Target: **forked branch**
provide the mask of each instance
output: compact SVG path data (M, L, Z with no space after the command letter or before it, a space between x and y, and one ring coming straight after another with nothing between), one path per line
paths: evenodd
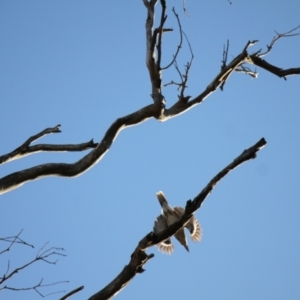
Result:
M46 243L37 253L36 257L27 263L10 271L10 261L8 260L7 268L5 273L0 278L0 292L4 290L21 291L29 290L33 290L43 297L45 296L40 292L40 288L52 286L57 284L69 282L67 281L60 281L48 284L43 284L43 278L36 284L29 287L24 288L20 287L15 287L7 285L7 281L17 274L18 274L25 269L39 261L45 262L49 264L56 264L58 255L63 257L67 255L63 253L64 249L55 247L45 248L48 243ZM13 245L17 243L20 244L32 247L33 249L33 246L24 241L19 237L22 232L22 230L17 236L5 238L1 238L0 241L10 243L8 247L0 253L1 255L5 252L10 250ZM53 260L53 256L57 259ZM53 293L59 293L58 291Z
M272 40L268 46L267 44L267 49L264 53L260 48L260 50L250 55L249 56L249 60L248 62L256 65L257 66L262 68L277 76L286 80L286 76L295 75L300 74L300 67L296 68L283 69L273 65L261 58L263 57L270 53L274 46L277 41L282 38L293 37L300 35L300 33L295 31L300 28L300 25L287 32L283 33L279 33L275 31L276 35ZM252 76L251 73L247 73L253 77L258 77L256 76Z
M300 25L284 33L279 33L275 31L276 35L272 40L268 46L267 44L267 50L264 52L260 52L263 50L260 50L256 53L258 57L263 58L261 57L265 56L270 53L273 47L278 40L282 38L293 37L300 35L299 31L298 33L295 33L296 30L300 28Z
M39 133L32 136L28 139L20 146L11 152L7 154L0 156L0 165L16 159L19 159L25 156L39 152L62 152L81 151L97 147L97 143L94 143L93 140L85 143L77 144L56 145L48 144L41 144L30 146L30 144L42 137L48 134L57 133L61 132L60 128L61 124L51 128L47 128Z
M175 102L168 109L161 89L161 71L155 56L156 37L154 37L153 32L156 0L143 0L147 10L146 33L147 48L146 51L146 61L148 70L150 75L152 96L155 103L144 107L133 113L118 119L109 127L99 144L94 144L92 141L81 148L96 147L89 153L75 163L47 163L36 166L10 174L0 179L0 194L2 194L19 187L26 182L48 176L54 176L73 177L81 174L93 166L102 159L111 146L120 131L130 126L139 124L150 118L154 118L160 121L165 121L178 116L204 101L210 95L227 82L231 74L235 71L246 73L255 78L257 75L256 71L252 71L244 65L248 63L257 65L280 77L284 77L291 75L300 74L300 68L282 69L268 63L260 58L261 53L248 54L248 47L257 42L256 40L247 42L240 54L229 62L222 65L222 69L200 94L194 98L183 95L184 88L187 86L187 77L190 64L186 65L186 73L181 76L186 76L182 84L181 94ZM294 36L299 34L291 31L279 37L288 36ZM23 150L9 156L10 157L17 157ZM162 34L162 27L165 23L161 21L160 26L160 34ZM271 50L275 42L267 49ZM163 12L161 20L165 20ZM35 151L40 151L34 147Z
M5 249L1 250L0 251L0 255L6 252L10 251L14 244L20 244L34 248L34 246L26 242L22 239L20 237L23 231L23 228L16 236L12 236L1 238L0 237L0 242L5 242L9 244Z

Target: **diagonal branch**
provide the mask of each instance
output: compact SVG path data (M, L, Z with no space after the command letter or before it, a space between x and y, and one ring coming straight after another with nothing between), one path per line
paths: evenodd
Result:
M300 66L299 68L295 68L283 69L275 66L269 63L265 60L261 59L259 56L255 55L250 55L251 62L257 66L258 66L281 78L283 78L286 80L285 76L295 75L300 74Z
M5 249L1 251L0 250L0 255L6 252L10 251L11 247L15 244L22 244L26 246L28 246L34 248L34 246L26 242L20 238L20 236L23 231L23 229L15 236L8 237L2 238L0 238L0 241L5 242L7 242L11 244Z
M77 288L68 293L64 296L59 299L60 300L65 300L69 298L76 293L82 290L83 290L84 286L81 286Z
M30 146L30 144L45 135L55 133L60 133L61 131L59 127L62 125L58 125L52 128L48 128L35 135L32 136L28 139L20 146L11 152L7 154L0 156L0 164L3 164L13 160L19 159L23 157L34 153L48 151L56 152L67 151L81 151L96 147L98 143L94 143L93 140L85 143L78 144L56 145L46 144L42 144Z
M185 212L181 219L167 228L167 229L157 235L151 232L144 237L143 239L139 241L138 245L132 254L129 264L124 267L124 268L116 278L104 288L89 298L89 300L102 300L111 298L121 291L133 279L136 274L146 271L143 268L149 259L153 258L154 254L148 254L145 252L149 247L154 246L169 238L173 235L187 223L191 217L191 216L202 204L206 198L212 191L219 181L231 171L248 160L256 158L256 153L266 145L266 140L263 138L247 150L245 150L235 159L214 177L201 192L192 200L187 201Z

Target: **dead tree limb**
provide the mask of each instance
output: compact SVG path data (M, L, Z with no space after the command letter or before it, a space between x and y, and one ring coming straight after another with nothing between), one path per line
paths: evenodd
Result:
M0 285L2 284L13 276L20 272L22 270L37 262L38 261L43 261L49 264L56 264L57 260L53 261L49 260L49 257L58 256L65 256L67 255L60 252L65 250L62 248L52 247L48 249L44 250L44 247L49 243L46 243L38 252L35 258L30 261L22 266L17 268L10 272L9 271L9 260L8 263L8 267L6 273L1 277L0 278ZM0 287L0 291L6 287Z
M36 166L10 174L4 177L0 178L0 194L2 194L19 187L28 181L35 180L42 177L53 176L74 177L83 173L100 161L109 149L120 131L126 128L143 122L150 118L154 118L162 122L180 115L186 112L190 109L201 103L210 95L227 82L231 74L235 71L247 71L245 64L249 63L254 64L280 77L287 77L285 76L300 74L300 68L281 69L268 63L260 58L261 54L259 51L253 54L248 54L248 48L257 42L256 40L247 42L240 54L233 59L226 65L223 64L221 70L216 76L200 94L194 98L190 96L178 97L177 101L168 108L166 106L166 101L162 93L161 84L162 71L156 58L157 34L153 31L156 0L142 0L147 9L146 34L146 64L150 75L152 96L154 103L144 107L133 113L118 119L108 128L103 138L93 150L75 163L47 163ZM165 23L161 21L158 34L162 35L163 31L161 26ZM297 33L291 34L292 31L297 29L298 27L287 33L280 36L297 35ZM166 17L164 12L161 17L162 20ZM182 82L182 86L186 86L187 82ZM166 1L161 1L162 6Z
M63 253L64 249L55 247L45 248L48 243L47 243L42 247L40 248L35 257L30 261L21 266L14 269L14 270L10 271L10 261L8 260L6 272L4 272L4 275L0 276L0 292L4 290L19 291L24 291L33 290L43 297L45 296L38 290L41 288L47 287L59 284L69 282L67 281L60 281L48 284L43 284L43 278L36 284L25 288L21 287L15 287L7 285L7 282L14 276L30 266L40 261L45 262L49 264L56 264L57 259L53 260L53 257L61 256L63 257L67 255ZM34 246L26 242L20 238L20 236L23 230L21 230L16 236L1 238L0 239L1 242L9 243L8 247L0 252L0 255L6 252L10 251L11 247L15 244L19 244L27 246L34 248ZM59 293L58 291L53 293Z
M39 152L61 152L82 151L96 147L98 143L94 143L93 140L85 143L77 144L56 145L48 144L41 144L30 146L30 144L37 140L45 135L55 133L60 133L61 131L59 127L62 125L58 125L51 128L47 128L39 133L30 137L20 146L11 152L7 154L0 156L0 164L3 164L13 160L19 159L25 156Z
M171 237L188 222L194 212L199 209L206 198L212 191L219 181L231 171L248 160L256 158L256 153L266 145L266 140L263 138L251 147L245 150L236 158L213 178L199 194L192 200L187 201L184 214L180 220L170 226L165 230L157 235L152 232L148 233L144 238L139 241L138 245L132 254L129 264L125 266L118 276L104 288L89 298L89 300L103 300L110 299L122 290L133 279L136 274L146 271L143 268L149 259L153 258L155 254L147 254L146 252L147 248L154 246Z

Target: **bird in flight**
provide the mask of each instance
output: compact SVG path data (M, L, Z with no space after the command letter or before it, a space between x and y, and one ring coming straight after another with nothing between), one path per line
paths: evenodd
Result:
M174 208L168 204L168 202L163 193L161 191L156 194L159 202L162 208L162 212L156 219L154 223L154 233L158 233L164 230L172 224L179 220L185 212L184 208L176 206ZM193 214L189 221L185 226L189 231L191 238L195 243L201 241L202 235L202 231L199 223ZM160 251L166 254L170 254L173 252L174 248L170 238L158 244L157 246ZM184 228L183 228L176 232L175 237L185 248L189 253L189 251L187 240L185 235Z

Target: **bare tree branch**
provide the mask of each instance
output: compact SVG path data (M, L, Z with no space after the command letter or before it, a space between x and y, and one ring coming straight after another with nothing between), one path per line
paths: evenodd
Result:
M268 46L267 44L267 50L265 52L261 53L261 50L256 53L260 58L269 54L275 44L279 39L287 37L292 37L300 35L300 33L291 33L293 32L300 28L300 25L298 25L298 26L292 29L287 32L281 34L275 31L276 35L272 40Z
M154 19L155 13L154 11L157 0L149 0L149 3L147 0L143 0L144 4L147 9L146 32L146 64L149 71L150 78L152 86L152 97L155 103L162 103L161 94L161 77L159 67L155 59L155 55L156 35L153 35L152 29L154 24Z
M223 46L223 56L221 70L226 67L228 57L229 45L229 40L227 40L227 43L226 48L224 44Z
M0 292L2 290L21 291L26 291L33 290L39 294L40 296L44 298L44 297L55 294L64 292L66 291L59 291L53 292L46 294L42 294L39 290L39 288L43 288L59 284L64 283L68 283L68 281L59 281L54 283L48 284L42 284L43 280L43 278L42 278L39 283L33 286L24 288L18 288L7 286L0 288Z
M286 81L286 76L295 75L300 74L300 67L298 68L293 68L285 69L279 68L271 64L257 56L251 55L250 54L251 63L255 64L255 65L260 67L276 75L281 78L284 78Z
M211 94L216 91L218 87L222 87L234 71L243 72L255 77L258 73L245 69L244 64L248 63L257 65L280 77L284 77L289 75L300 74L300 68L293 68L284 70L267 63L260 58L258 53L249 55L247 51L250 46L257 42L256 40L247 42L241 53L225 66L208 85L205 90L193 99L189 96L185 97L180 97L171 107L167 108L164 97L161 92L161 71L155 58L155 53L156 37L153 37L154 11L157 0L143 0L147 10L146 33L147 48L146 51L146 62L151 81L152 97L155 104L148 105L133 113L118 119L112 124L106 132L101 142L89 153L75 163L47 163L36 166L10 174L0 179L0 194L2 194L19 187L26 182L48 176L55 176L72 177L80 175L101 160L108 150L121 130L145 121L150 118L154 118L160 121L166 121L172 118L180 115L197 105L201 103ZM187 65L186 70L190 67Z
M182 46L183 36L182 32L183 33L179 17L175 10L174 6L172 10L177 20L177 21L179 27L180 39L179 44L175 53L172 60L166 67L162 67L161 70L165 70L167 69L174 64L181 48Z
M162 11L159 25L154 31L155 6L158 0L143 0L144 4L147 9L146 32L146 62L151 82L151 93L154 103L126 116L119 118L109 127L100 143L89 142L77 145L54 145L42 144L30 146L30 144L45 135L60 132L59 126L48 128L31 137L15 150L8 154L0 156L0 164L34 153L42 151L80 151L93 148L92 151L76 162L71 164L63 163L49 163L36 166L10 174L0 179L0 194L7 192L20 186L26 182L47 176L57 176L72 177L82 174L101 160L113 143L120 131L126 128L143 122L150 118L154 118L160 121L166 121L183 113L203 102L206 98L220 87L222 89L234 71L246 74L256 78L258 73L245 66L247 63L254 64L280 77L291 75L300 74L300 68L293 68L284 70L267 62L261 58L269 53L279 38L299 35L299 33L293 33L299 26L284 34L278 34L267 47L267 50L263 53L259 51L253 54L248 54L248 48L257 42L256 40L247 42L240 54L235 57L227 64L229 45L223 50L223 58L221 70L202 92L194 98L183 95L187 86L189 72L194 57L191 46L185 34L182 30L178 14L173 10L178 22L180 33L180 42L171 62L165 68L161 68L162 48L162 34L173 29L164 28L167 19L166 10L166 0L160 0ZM103 289L89 299L109 299L122 290L134 277L138 273L144 272L144 265L155 255L146 253L147 248L154 246L172 236L190 220L192 214L199 209L206 198L220 180L242 163L255 158L258 151L267 144L263 138L254 145L245 151L215 176L199 194L192 200L187 201L184 214L181 219L159 234L149 233L140 241L132 254L129 262L117 277ZM42 284L43 279L37 284L28 288L18 288L1 285L17 273L40 260L50 264L55 264L56 260L52 261L53 256L65 256L62 248L50 248L45 250L46 243L38 252L34 259L10 272L10 262L8 261L7 271L0 279L0 291L5 289L18 291L23 290L34 290L42 296L38 288L57 284L63 282L58 282L51 284ZM181 79L180 83L171 82L180 88L180 94L176 102L167 109L161 86L162 80L162 71L169 68L173 63ZM191 53L191 59L185 66L185 73L181 73L177 64L176 59L182 45L182 34L186 37ZM11 244L4 250L0 254L9 251L15 243L33 246L22 241L19 237L22 231L17 236L5 238L2 240ZM66 299L83 289L83 286L70 292L60 299ZM184 1L184 12L186 12Z
M119 132L127 127L141 123L152 117L153 117L161 121L165 121L179 115L200 103L209 95L214 92L221 83L238 67L247 59L248 55L246 51L244 51L231 61L216 77L201 94L189 102L185 103L181 99L169 109L165 109L161 101L157 101L153 104L145 107L129 115L118 119L110 126L101 142L97 146L95 149L78 161L70 164L64 163L50 163L39 165L34 167L10 174L0 179L0 195L18 187L28 181L37 179L41 177L57 175L55 176L73 177L82 173L98 162L105 154L109 149ZM155 94L157 100L159 95L162 98L162 94Z
M165 0L160 0L161 6L162 8L160 25L158 29L158 42L156 48L157 46L157 52L158 56L157 61L157 65L159 72L161 69L161 65L162 49L161 51L162 44L162 40L164 24L167 18L167 15L165 14L166 8L166 4Z
M56 145L46 144L42 144L31 146L29 145L33 142L47 134L58 133L62 132L59 127L62 125L58 125L52 128L48 128L35 135L32 136L28 139L19 147L7 154L0 156L0 164L6 163L13 160L18 159L31 154L39 152L52 151L56 152L67 151L81 151L96 147L98 143L94 143L93 140L85 143L78 144Z
M9 271L9 260L8 263L8 267L6 273L1 277L0 278L0 285L12 277L20 271L37 262L38 261L43 261L50 264L56 264L57 260L57 259L53 261L48 259L49 258L55 256L61 256L65 257L67 255L60 252L65 250L62 248L52 247L45 250L44 251L45 246L49 243L46 243L38 252L35 258L30 261L22 266L17 268L10 272ZM5 286L3 287L0 286L0 291L6 288L7 289Z
M244 73L244 74L248 75L253 78L258 78L258 72L256 70L254 71L249 68L250 67L244 67L246 66L242 65L240 67L236 69L236 72L240 73Z
M54 256L66 256L66 254L60 253L65 250L63 248L51 247L45 250L45 246L49 243L46 243L37 253L36 257L27 263L19 267L14 269L13 271L9 272L10 268L10 262L8 259L7 269L4 275L0 279L0 292L4 290L19 291L24 291L33 290L43 297L53 294L64 292L65 291L58 291L50 293L46 295L41 293L39 289L42 288L68 282L69 281L60 281L48 284L43 284L43 278L36 284L32 286L28 287L15 287L4 284L15 275L26 268L38 261L43 261L49 264L56 264L57 260L48 260ZM9 242L10 244L7 249L3 250L0 254L10 250L13 245L17 243L34 248L34 246L24 241L19 237L23 230L21 230L16 236L1 238L0 241Z
M166 86L167 86L171 84L174 84L178 86L178 90L180 90L180 95L178 95L179 100L178 101L183 103L187 103L191 96L185 96L184 93L186 88L188 87L187 84L189 76L189 72L191 68L194 57L193 51L189 41L185 33L183 32L181 33L184 34L184 35L187 41L191 55L191 58L184 67L185 67L185 72L186 73L182 74L179 68L176 59L174 63L175 68L178 73L180 77L181 81L180 83L176 83L173 81L170 83L163 85Z
M249 59L248 63L251 63L256 65L276 75L281 78L284 78L286 81L286 76L300 74L300 66L299 68L295 68L283 69L273 65L267 62L266 60L262 59L262 57L263 57L270 53L274 46L277 41L282 38L293 37L300 35L300 33L292 33L299 29L300 25L291 30L282 34L275 31L276 32L276 36L274 37L269 45L267 45L267 50L264 52L260 52L263 50L260 50L250 55L249 54Z
M81 286L77 288L66 294L66 295L59 299L60 300L65 300L69 298L76 293L82 290L83 290L84 286Z
M247 150L245 150L236 158L213 178L199 194L192 200L188 200L185 208L185 212L181 219L167 228L167 229L158 234L151 232L145 236L142 240L139 241L138 245L132 254L129 264L124 267L124 268L118 276L104 288L89 298L89 300L99 300L110 299L118 293L125 287L126 287L136 274L144 272L143 266L147 263L148 260L155 256L152 254L144 253L148 248L158 244L172 236L188 222L195 211L200 208L203 202L220 180L224 177L231 171L248 160L256 158L256 153L266 145L266 140L263 138Z
M6 252L10 251L11 247L15 244L21 244L34 248L34 246L26 242L20 238L20 236L23 231L23 229L15 236L8 237L2 238L0 238L0 241L5 242L7 242L11 244L5 249L1 251L0 250L0 255Z

